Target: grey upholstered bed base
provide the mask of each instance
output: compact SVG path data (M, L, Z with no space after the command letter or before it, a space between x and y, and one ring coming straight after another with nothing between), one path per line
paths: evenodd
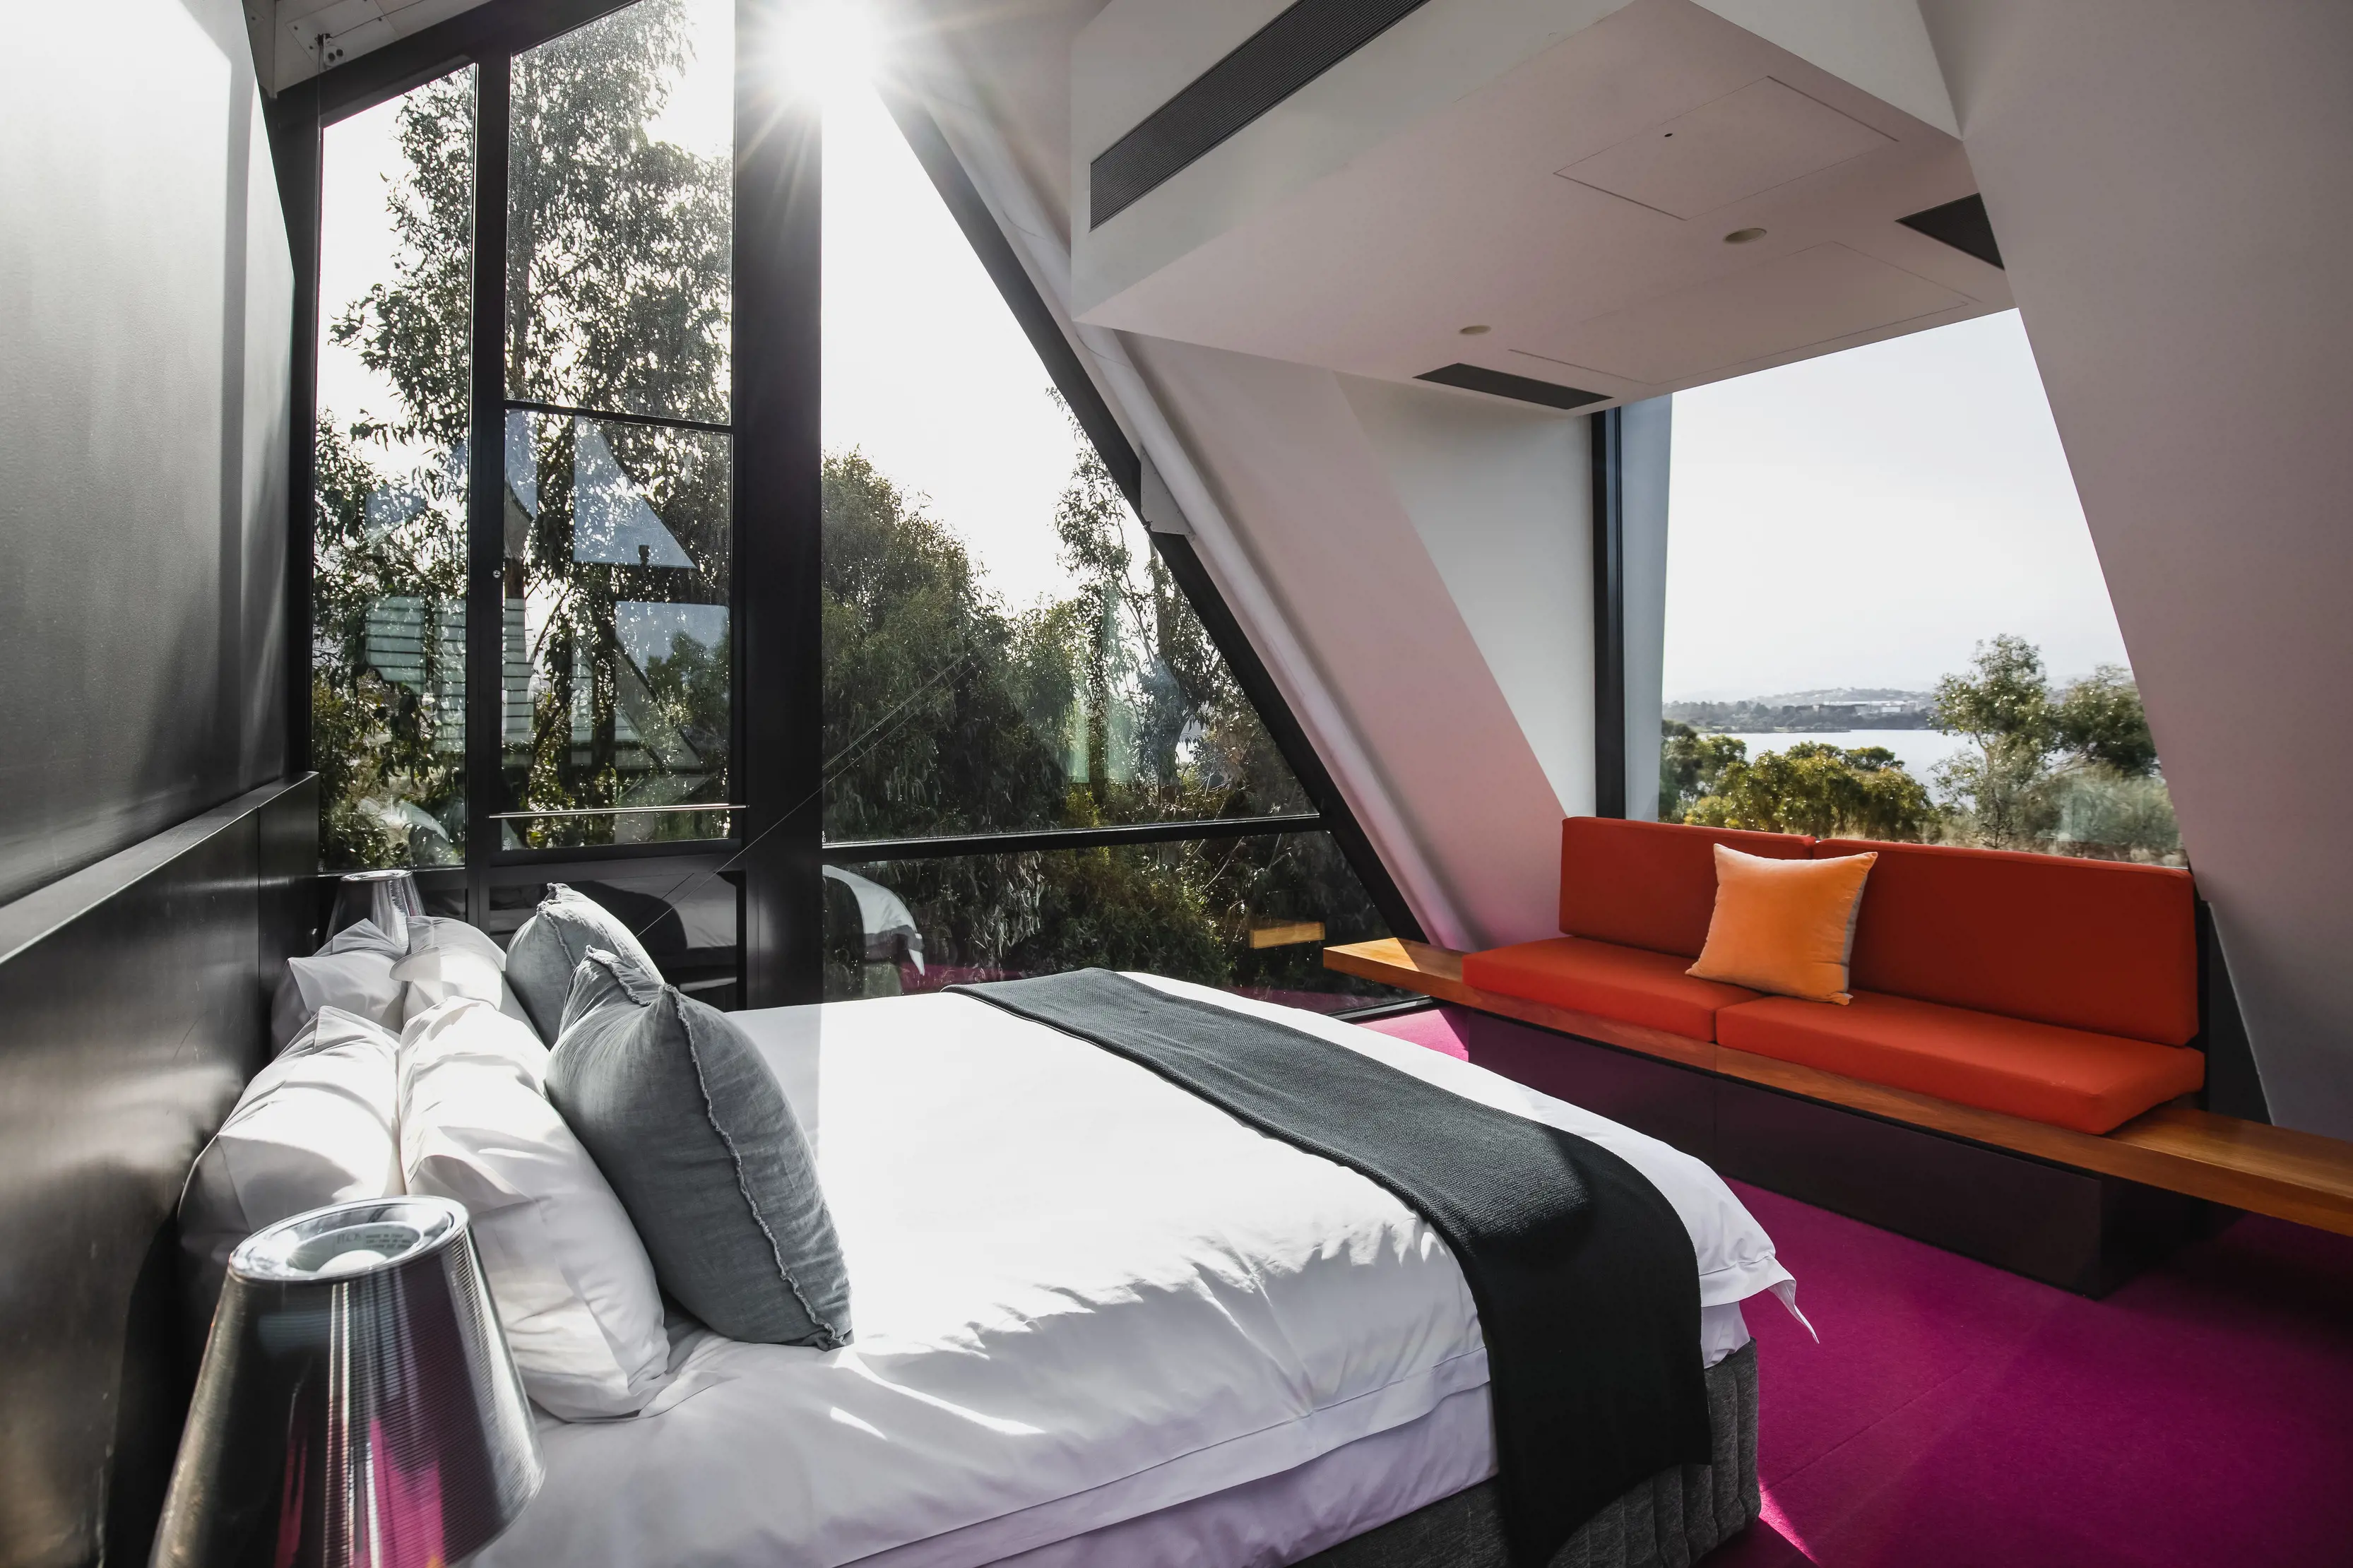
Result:
M1577 1532L1553 1559L1550 1568L1686 1568L1758 1517L1760 1498L1757 1463L1757 1383L1756 1345L1750 1342L1707 1372L1707 1391L1713 1435L1712 1464L1669 1468L1620 1496ZM1508 1563L1493 1483L1491 1479L1306 1559L1301 1568L1504 1568Z

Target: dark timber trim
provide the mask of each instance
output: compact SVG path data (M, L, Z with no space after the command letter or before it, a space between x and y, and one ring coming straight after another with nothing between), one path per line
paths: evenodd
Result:
M1089 228L1099 227L1420 7L1425 0L1296 0L1092 159L1089 167Z
M634 0L491 0L432 26L327 69L301 85L314 90L322 124L331 123L390 100L466 64L511 56L621 9Z
M500 846L503 745L503 543L506 290L511 63L503 55L477 63L476 116L468 532L465 729L466 858L470 870L468 906L470 922L480 926L488 913L487 870Z
M1613 408L1589 416L1591 434L1591 518L1594 653L1596 816L1623 819L1627 813L1626 653L1624 555L1623 439L1622 410Z
M2005 266L1981 195L1973 195L1898 218L1897 222L1999 269Z
M779 57L782 8L766 0L737 0L733 362L734 592L741 612L734 704L735 798L750 807L736 818L744 1006L761 1007L821 1001L823 965L821 837L823 799L821 396L822 387L821 119L815 105L786 99L768 67Z
M596 409L510 397L503 400L506 410L586 419L599 423L617 423L655 427L688 429L727 436L733 432L730 424L676 417Z
M1462 363L1456 363L1418 374L1418 380L1568 411L1609 399L1609 395Z
M2267 1098L2235 992L2211 906L2202 898L2198 901L2196 931L2200 968L2200 1035L2196 1043L2206 1056L2206 1083L2201 1098L2205 1110L2262 1124L2272 1121Z
M923 838L830 841L824 847L823 860L831 865L1040 852L1328 831L1331 825L1321 814L1279 814L1261 817L1192 819L1079 828L1015 831Z
M902 132L1108 469L1132 505L1141 505L1143 462L1082 361L929 111L904 91L885 90L884 99ZM1419 941L1421 928L1263 663L1222 598L1187 537L1154 531L1151 541L1322 820L1393 934Z

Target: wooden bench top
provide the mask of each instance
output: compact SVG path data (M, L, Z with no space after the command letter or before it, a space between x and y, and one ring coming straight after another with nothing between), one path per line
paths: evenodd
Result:
M1982 1144L2353 1237L2353 1143L2178 1106L2158 1107L2106 1135L2094 1135L1968 1107L1671 1033L1468 986L1462 981L1462 952L1421 943L1388 939L1324 948L1324 962L1328 968L1472 1008Z

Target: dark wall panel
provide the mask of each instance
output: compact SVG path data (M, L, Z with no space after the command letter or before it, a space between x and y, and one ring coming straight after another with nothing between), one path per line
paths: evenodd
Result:
M188 1167L265 1053L267 989L288 954L309 949L308 883L316 857L317 784L311 780L258 790L0 910L0 1342L8 1360L0 1413L0 1565L144 1563L194 1373L178 1311L174 1213Z
M28 42L0 67L0 538L6 565L0 572L0 904L284 773L284 542L292 274L243 19L235 0L136 0L110 15L104 48Z

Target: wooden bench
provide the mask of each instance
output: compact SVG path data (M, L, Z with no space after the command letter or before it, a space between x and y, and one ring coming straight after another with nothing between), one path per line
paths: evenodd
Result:
M2094 1135L1946 1101L1688 1037L1468 986L1462 982L1462 952L1393 939L1324 948L1326 967L1732 1083L2091 1176L2353 1236L2353 1143L2210 1113L2179 1102L2156 1108L2105 1135ZM2131 1267L2113 1260L2099 1268L2074 1258L2042 1267L2021 1267L2011 1258L1988 1259L2096 1295ZM1686 1110L1661 1106L1655 1091L1634 1092L1635 1125L1686 1148L1695 1138L1675 1134L1694 1125ZM1714 1147L1693 1150L1731 1174L1778 1191L1791 1190L1767 1171L1751 1176ZM1644 1108L1657 1108L1652 1127L1641 1126ZM1955 1249L1985 1257L1984 1247L1959 1244ZM1832 1200L1828 1205L1855 1214L1854 1205ZM1820 1194L1799 1190L1789 1194L1810 1200Z

